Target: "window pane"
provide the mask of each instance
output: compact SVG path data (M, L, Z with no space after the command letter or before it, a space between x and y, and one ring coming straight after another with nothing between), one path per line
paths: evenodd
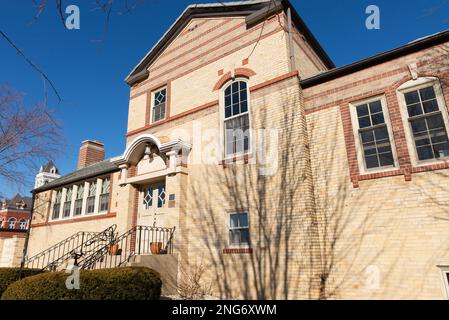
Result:
M228 86L225 91L225 95L229 95L230 97L231 91L231 86Z
M439 110L438 104L436 99L432 100L431 100L424 102L423 103L424 112L427 113L434 112Z
M239 226L242 227L248 227L248 214L246 213L241 213L243 214L239 214Z
M380 165L383 166L390 166L394 164L394 162L393 157L391 151L390 153L386 153L382 154L379 155Z
M369 104L370 113L372 114L382 112L382 106L380 101L376 101Z
M232 110L233 116L238 115L240 113L239 110L239 105L240 104L236 103L234 104L233 105Z
M426 122L425 119L420 119L416 120L412 120L411 123L412 131L413 133L417 133L422 132L427 130Z
M243 113L248 111L248 107L246 99L245 101L242 101L241 104L241 112Z
M379 162L377 156L378 155L373 155L375 156L369 156L365 157L366 161L366 165L368 169L379 167Z
M247 93L246 89L244 89L240 91L240 100L242 101L247 100ZM243 83L245 82L240 82Z
M362 117L358 119L359 123L359 128L363 128L371 126L370 117L368 116L364 117Z
M232 91L234 92L238 92L239 90L239 84L238 82L234 82L232 85Z
M423 147L417 147L417 151L419 160L426 160L434 158L433 152L432 151L432 147L430 146L427 146Z
M231 97L230 95L226 95L225 98L225 107L227 107L231 105Z
M420 115L424 112L422 112L422 108L420 103L418 103L416 104L408 105L407 110L408 108L408 110L409 117L418 116L416 115Z
M379 114L372 115L372 122L373 126L376 125L385 123L384 117L382 113L377 113Z
M240 230L230 230L230 243L233 244L239 244L240 242Z
M445 143L434 145L434 152L437 158L448 157L449 155L449 143L447 142Z
M427 123L429 130L436 129L440 129L445 127L444 124L444 122L441 114L436 114L438 115L434 115L427 118Z
M235 228L239 226L239 221L238 214L231 214L230 217L230 226L231 228Z
M384 127L375 129L374 132L375 136L377 141L382 140L388 140L389 138L387 127L386 126Z
M368 116L369 114L368 107L369 106L365 104L365 105L358 106L357 109L357 115L359 118L364 116Z
M420 90L419 89L422 101L431 100L429 99L434 99L436 98L435 93L433 86L430 87L428 87Z
M417 91L413 91L405 94L405 98L407 105L408 105L420 102L419 101L419 96Z
M361 139L363 144L371 142L375 141L374 140L374 131L370 130L369 131L365 131L361 132Z
M242 229L241 232L241 243L244 244L248 244L250 243L249 234L249 229Z
M227 118L231 116L232 116L231 107L230 105L229 107L225 107L225 118Z

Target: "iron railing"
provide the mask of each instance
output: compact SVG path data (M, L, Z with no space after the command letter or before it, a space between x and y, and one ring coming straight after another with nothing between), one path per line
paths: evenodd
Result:
M123 234L115 238L109 243L102 245L97 245L96 250L92 250L92 254L79 257L76 265L81 269L93 269L112 268L119 267L131 261L134 256L145 254L169 254L173 253L173 239L175 228L168 228L145 226L135 226Z
M40 253L26 260L24 265L28 268L36 268L51 271L57 271L65 263L75 258L75 264L77 259L86 255L90 255L96 250L99 245L103 246L107 243L110 243L115 236L116 225L112 225L101 232L79 232L66 239L65 239Z

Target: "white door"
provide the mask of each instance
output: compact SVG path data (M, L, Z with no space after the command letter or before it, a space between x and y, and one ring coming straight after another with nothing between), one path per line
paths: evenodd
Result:
M143 226L151 226L155 225L158 226L157 216L163 213L162 211L165 206L166 191L165 193L165 182L161 182L157 183L143 186L140 192L139 210L139 214L138 225Z

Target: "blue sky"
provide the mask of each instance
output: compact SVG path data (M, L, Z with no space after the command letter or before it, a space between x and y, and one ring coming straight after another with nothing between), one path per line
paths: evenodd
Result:
M54 1L48 1L48 7L38 20L34 20L35 12L32 0L17 1L1 1L0 27L55 83L63 99L61 104L49 90L49 104L57 109L57 115L63 124L67 147L64 153L54 160L62 173L67 173L75 169L80 141L87 139L96 139L105 143L106 157L111 157L122 153L124 149L129 95L129 89L123 80L128 73L141 59L192 0L179 0L173 1L147 0L129 15L112 14L107 32L104 32L105 15L94 9L94 0L77 0L63 1L64 6L75 4L81 8L81 29L71 31L64 29L53 5ZM444 30L449 28L449 0L389 0L338 0L309 1L293 0L292 3L338 67L405 44L417 38ZM42 101L44 93L42 78L30 68L4 40L0 38L0 84L7 84L25 94L25 103L30 104ZM380 7L381 13L381 30L367 30L365 26L365 8L372 3ZM0 179L0 193L10 196L18 192L27 193L32 186L19 187L10 185Z

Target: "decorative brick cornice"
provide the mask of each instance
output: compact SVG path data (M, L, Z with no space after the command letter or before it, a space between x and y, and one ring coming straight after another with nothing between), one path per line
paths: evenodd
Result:
M223 254L251 254L253 253L253 249L251 248L226 248L224 249L223 250Z
M241 67L235 69L234 74L235 77L244 77L249 78L252 76L256 75L256 72L248 68ZM222 76L217 82L213 88L213 92L218 90L227 82L232 79L233 79L231 72L228 72Z

